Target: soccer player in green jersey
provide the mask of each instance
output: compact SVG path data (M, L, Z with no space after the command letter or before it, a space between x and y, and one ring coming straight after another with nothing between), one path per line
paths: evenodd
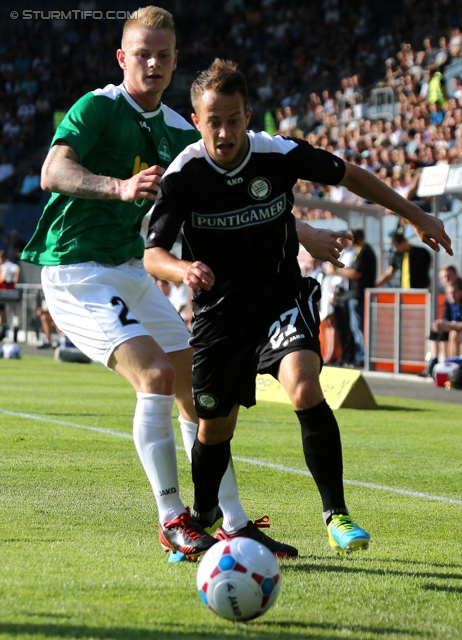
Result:
M155 495L160 521L160 541L166 549L177 549L191 556L202 552L217 542L192 520L180 497L171 413L174 400L178 403L181 426L195 438L197 423L191 392L192 350L189 345L189 332L172 305L148 276L143 266L144 241L140 233L143 218L155 200L161 175L178 153L188 144L201 138L195 128L160 100L178 63L173 17L160 7L148 6L136 11L125 24L117 60L123 72L123 83L88 92L73 105L56 131L42 169L41 187L52 193L33 236L23 252L23 259L41 266L43 290L53 319L66 336L86 355L126 378L137 393L133 432L136 448Z

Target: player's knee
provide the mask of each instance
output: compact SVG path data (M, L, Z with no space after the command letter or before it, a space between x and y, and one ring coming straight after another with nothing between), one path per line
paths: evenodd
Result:
M320 403L323 399L323 394L317 375L316 378L307 378L298 381L291 391L290 396L294 409L297 410L305 409L313 407Z
M233 422L229 422L224 419L217 419L215 420L199 421L198 438L203 444L210 445L216 445L231 439L234 433L235 425Z
M142 386L143 392L148 393L166 395L173 395L175 391L175 368L167 361L165 361L160 363L158 362L148 367L146 367L143 373Z

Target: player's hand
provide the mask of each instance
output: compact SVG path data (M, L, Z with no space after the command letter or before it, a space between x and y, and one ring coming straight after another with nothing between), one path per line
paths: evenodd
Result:
M130 202L140 199L146 199L155 201L160 187L161 177L166 170L158 165L154 165L146 169L141 171L130 178L130 179L119 182L119 194L121 201Z
M329 262L339 268L343 268L344 264L340 262L339 257L344 247L338 240L340 238L352 239L351 233L347 231L343 232L330 231L325 229L316 229L305 223L303 226L297 224L297 229L299 240L306 250L315 258L325 262Z
M419 223L415 224L414 225L416 232L421 241L428 245L432 249L438 253L440 249L440 245L444 248L449 255L453 256L453 251L451 245L451 240L445 231L443 222L434 216L426 215L421 221L419 218Z
M197 261L188 265L184 273L183 282L193 290L198 291L203 290L210 291L214 284L215 280L215 276L210 268L202 262Z
M439 332L446 331L448 330L446 322L440 319L441 320L435 320L432 325L432 330L435 332Z

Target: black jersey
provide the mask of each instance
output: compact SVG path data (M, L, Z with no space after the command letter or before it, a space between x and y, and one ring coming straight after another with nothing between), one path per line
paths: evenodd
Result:
M219 167L210 159L202 140L187 147L173 162L163 176L161 187L149 225L146 248L159 247L170 250L183 226L182 259L193 261L200 260L209 266L215 274L215 284L211 291L200 291L194 295L193 304L196 313L200 308L222 305L230 312L234 309L242 311L244 307L260 306L282 294L293 295L299 289L301 276L298 260L299 244L292 212L294 198L293 188L298 178L335 186L341 181L345 172L344 162L331 153L315 148L306 141L261 133L248 132L250 147L247 155L238 168L229 171Z
M412 246L409 252L409 264L410 288L429 288L430 284L430 277L431 255L427 248ZM402 269L404 257L406 252L395 252L391 262L393 269L401 271L401 288L408 288L403 281L403 271Z

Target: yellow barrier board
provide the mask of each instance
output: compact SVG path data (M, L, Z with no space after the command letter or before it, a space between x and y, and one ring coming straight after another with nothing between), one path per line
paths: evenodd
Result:
M360 371L329 367L324 367L321 372L320 381L323 392L327 402L333 410L341 408L374 409L378 408L374 397L368 385ZM278 381L268 374L257 376L256 385L256 399L264 401L290 403L289 397Z

